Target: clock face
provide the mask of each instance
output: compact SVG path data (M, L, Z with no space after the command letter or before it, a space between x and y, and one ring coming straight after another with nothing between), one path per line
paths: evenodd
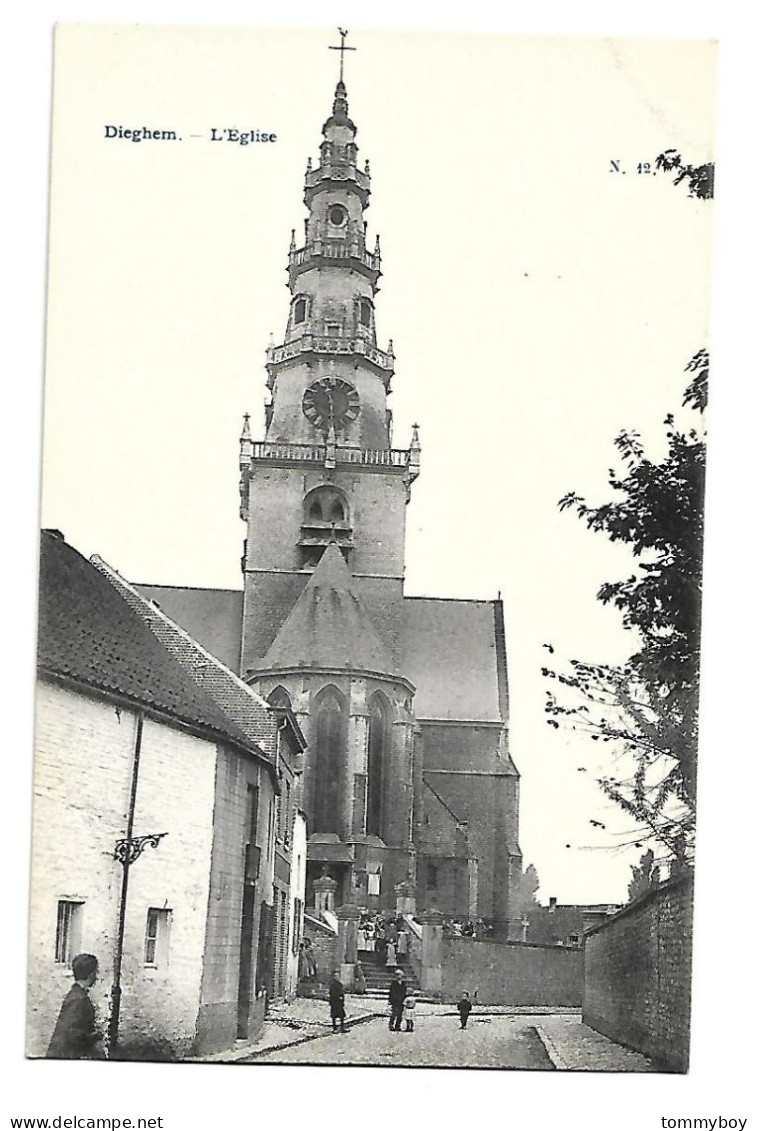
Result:
M360 405L358 393L351 383L333 376L321 379L309 386L304 393L302 406L305 417L320 431L327 433L332 424L336 432L343 429L357 417Z

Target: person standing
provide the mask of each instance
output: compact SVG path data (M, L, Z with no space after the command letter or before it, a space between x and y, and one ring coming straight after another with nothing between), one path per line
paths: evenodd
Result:
M461 1030L466 1030L468 1019L472 1009L472 1005L469 996L468 992L463 992L462 996L457 1005L460 1018L460 1026Z
M46 1055L48 1058L77 1059L101 1059L103 1055L99 1045L103 1035L97 1030L95 1010L88 992L98 978L98 958L93 955L84 953L76 956L72 962L72 970L75 981L62 1004Z
M329 999L333 1033L337 1031L339 1023L339 1031L343 1033L346 1032L345 1025L345 993L343 985L339 979L337 971L334 971L332 977L329 987Z
M386 965L390 967L395 967L397 964L397 953L395 943L390 940L387 942L386 953Z
M390 1006L390 1014L389 1027L390 1031L400 1031L405 1001L408 991L407 984L404 978L402 970L397 968L390 984L388 998Z
M414 1023L416 1000L411 992L406 998L404 1003L405 1017L405 1028L406 1032L414 1032Z

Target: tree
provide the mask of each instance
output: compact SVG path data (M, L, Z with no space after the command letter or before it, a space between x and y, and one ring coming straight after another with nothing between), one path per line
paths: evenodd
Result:
M705 442L701 426L678 427L672 414L666 417L666 454L658 463L647 457L638 433L623 431L614 442L625 468L621 474L610 471L611 500L593 507L573 491L560 499L560 509L573 509L591 530L628 545L638 565L631 577L601 585L597 599L618 608L637 648L624 665L615 666L572 660L566 671L543 669L543 675L562 687L561 695L548 691L546 708L549 726L565 725L588 734L593 741L613 744L616 773L598 778L602 791L646 831L634 841L641 844L644 838L663 846L668 857L679 862L692 859L696 787ZM701 416L707 401L708 355L701 349L685 368L692 375L683 399L684 409Z
M511 918L520 918L539 906L536 895L540 882L536 868L530 864L523 872L512 889L510 913Z
M632 901L658 884L660 877L660 868L656 865L653 850L649 848L641 858L638 864L631 866L632 875L628 887L628 903Z
M700 199L711 199L714 194L714 180L715 168L712 162L696 166L689 164L685 164L680 153L673 148L665 151L656 158L656 170L675 173L674 184L677 185L684 181L688 184L689 196Z

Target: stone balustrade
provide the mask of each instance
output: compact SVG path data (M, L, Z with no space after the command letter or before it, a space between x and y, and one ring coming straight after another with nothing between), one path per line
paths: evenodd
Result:
M381 350L362 337L325 336L305 333L302 337L278 346L269 347L266 352L268 366L275 365L307 353L338 355L357 355L365 358L382 370L392 373L394 369L394 355L388 351Z
M281 442L255 441L250 444L250 457L252 461L322 463L326 458L326 445L297 444ZM337 465L346 464L350 465L377 466L404 469L410 465L410 449L369 449L347 448L336 446L335 461Z

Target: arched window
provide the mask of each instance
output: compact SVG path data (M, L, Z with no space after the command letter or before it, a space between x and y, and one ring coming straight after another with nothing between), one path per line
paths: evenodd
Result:
M295 324L299 324L305 321L307 304L305 298L301 297L295 300L293 308L293 321Z
M310 826L313 832L342 832L342 799L345 764L347 716L344 700L335 687L327 687L317 695L315 703L315 754L312 771L312 810Z
M390 738L390 710L386 699L380 692L373 696L370 705L368 743L368 757L366 823L366 831L368 835L382 836L384 824L384 795L389 756Z
M325 522L339 524L344 524L347 520L347 502L342 492L337 488L329 485L316 488L305 497L304 504L304 512L305 524Z
M291 700L289 694L283 686L279 685L267 696L267 701L271 706L276 707L291 709Z

